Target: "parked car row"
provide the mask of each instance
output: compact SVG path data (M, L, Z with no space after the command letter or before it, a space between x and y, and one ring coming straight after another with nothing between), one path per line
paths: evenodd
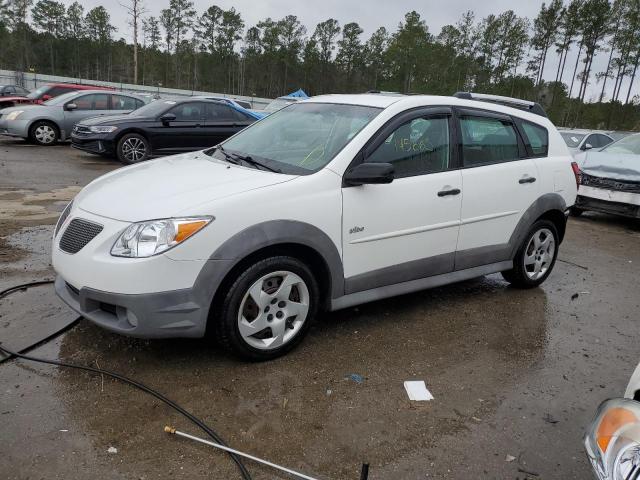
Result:
M40 104L59 96L67 93L85 90L105 90L116 91L111 87L105 87L79 84L57 83L53 83L44 85L31 92L23 88L16 85L8 85L0 88L6 89L7 93L13 89L13 94L4 94L0 96L0 109L18 105L31 104Z
M171 100L160 100L149 103L150 98L106 89L82 89L59 95L54 86L38 89L41 97L48 91L56 96L36 105L26 103L0 110L0 135L20 137L40 145L51 145L59 141L71 140L73 147L92 153L107 156L115 156L124 163L131 164L156 156L202 149L216 144L266 115L244 108L239 102L223 97L189 97Z

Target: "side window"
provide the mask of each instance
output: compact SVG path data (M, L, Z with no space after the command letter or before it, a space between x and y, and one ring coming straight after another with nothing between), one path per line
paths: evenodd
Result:
M176 121L198 121L202 120L203 116L203 103L185 103L177 106L169 111L176 116Z
M515 128L510 121L495 118L468 116L463 116L460 120L462 139L463 166L471 167L504 162L519 159L519 151Z
M113 110L134 110L137 108L136 99L127 96L119 95L111 95L112 107Z
M227 105L215 103L206 103L206 121L217 122L234 121L243 120L236 115L236 111Z
M547 156L548 152L548 132L546 128L529 122L523 121L522 123L522 127L524 131L532 150L535 156Z
M138 99L135 100L136 105L136 109L141 107L145 105L143 101Z
M366 162L390 163L394 165L396 178L408 177L447 170L449 163L449 132L448 117L419 117L400 126L367 158Z
M48 95L53 98L68 92L73 91L73 90L66 87L62 87L58 86L56 87L52 87L43 94Z
M109 106L108 101L108 95L104 94L90 94L81 96L70 102L71 103L75 103L77 106L77 110L108 110Z
M592 134L589 138L587 142L591 144L594 148L600 148L605 146L611 143L611 139L608 137L604 135L598 134Z

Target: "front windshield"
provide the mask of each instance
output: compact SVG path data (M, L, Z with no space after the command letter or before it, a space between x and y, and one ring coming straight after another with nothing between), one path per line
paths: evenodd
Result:
M44 85L31 92L31 93L27 95L27 98L34 99L38 99L40 98L49 90L50 86L46 85Z
M585 134L578 134L571 132L560 132L560 133L568 147L573 148L577 148L580 143L585 136Z
M291 103L294 103L290 100L280 99L275 99L266 106L265 109L266 112L275 112L283 108Z
M72 91L53 98L42 103L45 105L62 105L70 100L75 97L78 93L77 91Z
M296 174L309 174L319 170L329 163L338 152L365 126L382 110L378 108L362 106L324 103L296 103L265 118L223 143L223 147L225 151L245 156L249 156L285 173ZM217 158L226 159L222 152L216 150L211 153Z
M635 134L623 138L615 142L610 144L599 151L608 153L631 154L640 155L640 134Z

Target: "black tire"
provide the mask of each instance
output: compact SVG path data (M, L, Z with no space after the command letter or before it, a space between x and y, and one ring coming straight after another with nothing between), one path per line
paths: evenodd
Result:
M559 237L556 226L551 221L545 220L538 220L531 227L517 251L513 260L514 264L513 269L502 272L503 278L513 286L517 288L534 288L543 283L550 274L555 264L557 257L559 245ZM530 258L533 252L534 259L543 258L542 254L539 255L532 243L534 236L542 232L550 232L553 238L553 256L550 262L540 264L547 267L544 273L540 271L538 277L532 278L535 273L530 271L532 265L525 265L525 257Z
M150 146L148 140L142 135L135 133L129 133L122 136L118 142L116 152L118 160L125 164L133 164L147 160L150 156Z
M572 207L571 207L569 212L571 216L576 217L577 217L581 216L584 212L584 210L580 208L574 206Z
M285 354L297 346L307 333L317 314L320 294L318 284L311 271L306 264L295 258L287 256L274 256L256 262L237 275L225 292L218 312L214 312L210 319L212 329L219 344L243 358L253 361L262 361L274 359ZM262 322L268 326L263 329L257 328L256 333L246 338L240 332L240 307L244 310L250 301L244 298L253 298L249 292L250 288L264 277L279 272L288 272L302 280L307 290L306 298L308 306L306 316L299 325L297 316L287 317L284 309L296 305L294 294L298 293L298 300L302 301L302 291L295 290L303 287L299 284L292 287L286 302L278 298L276 303L271 299L263 310L254 303L256 316L251 323L264 315ZM273 341L274 335L270 325L285 325L282 338L289 337L281 346L258 348L249 342L257 343ZM266 285L271 286L271 279L265 281L259 291L263 292ZM267 312L271 312L272 320L267 321ZM276 294L281 288L274 284ZM288 331L297 329L294 333ZM294 300L290 301L293 294Z
M37 121L29 128L29 140L33 143L43 146L48 146L55 145L59 139L60 135L60 131L55 123L47 121Z

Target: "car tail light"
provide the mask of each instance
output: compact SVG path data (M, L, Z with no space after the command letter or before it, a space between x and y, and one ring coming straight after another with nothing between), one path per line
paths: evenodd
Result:
M575 176L576 184L578 188L581 183L581 172L579 167L576 162L572 162L571 165L573 172Z

